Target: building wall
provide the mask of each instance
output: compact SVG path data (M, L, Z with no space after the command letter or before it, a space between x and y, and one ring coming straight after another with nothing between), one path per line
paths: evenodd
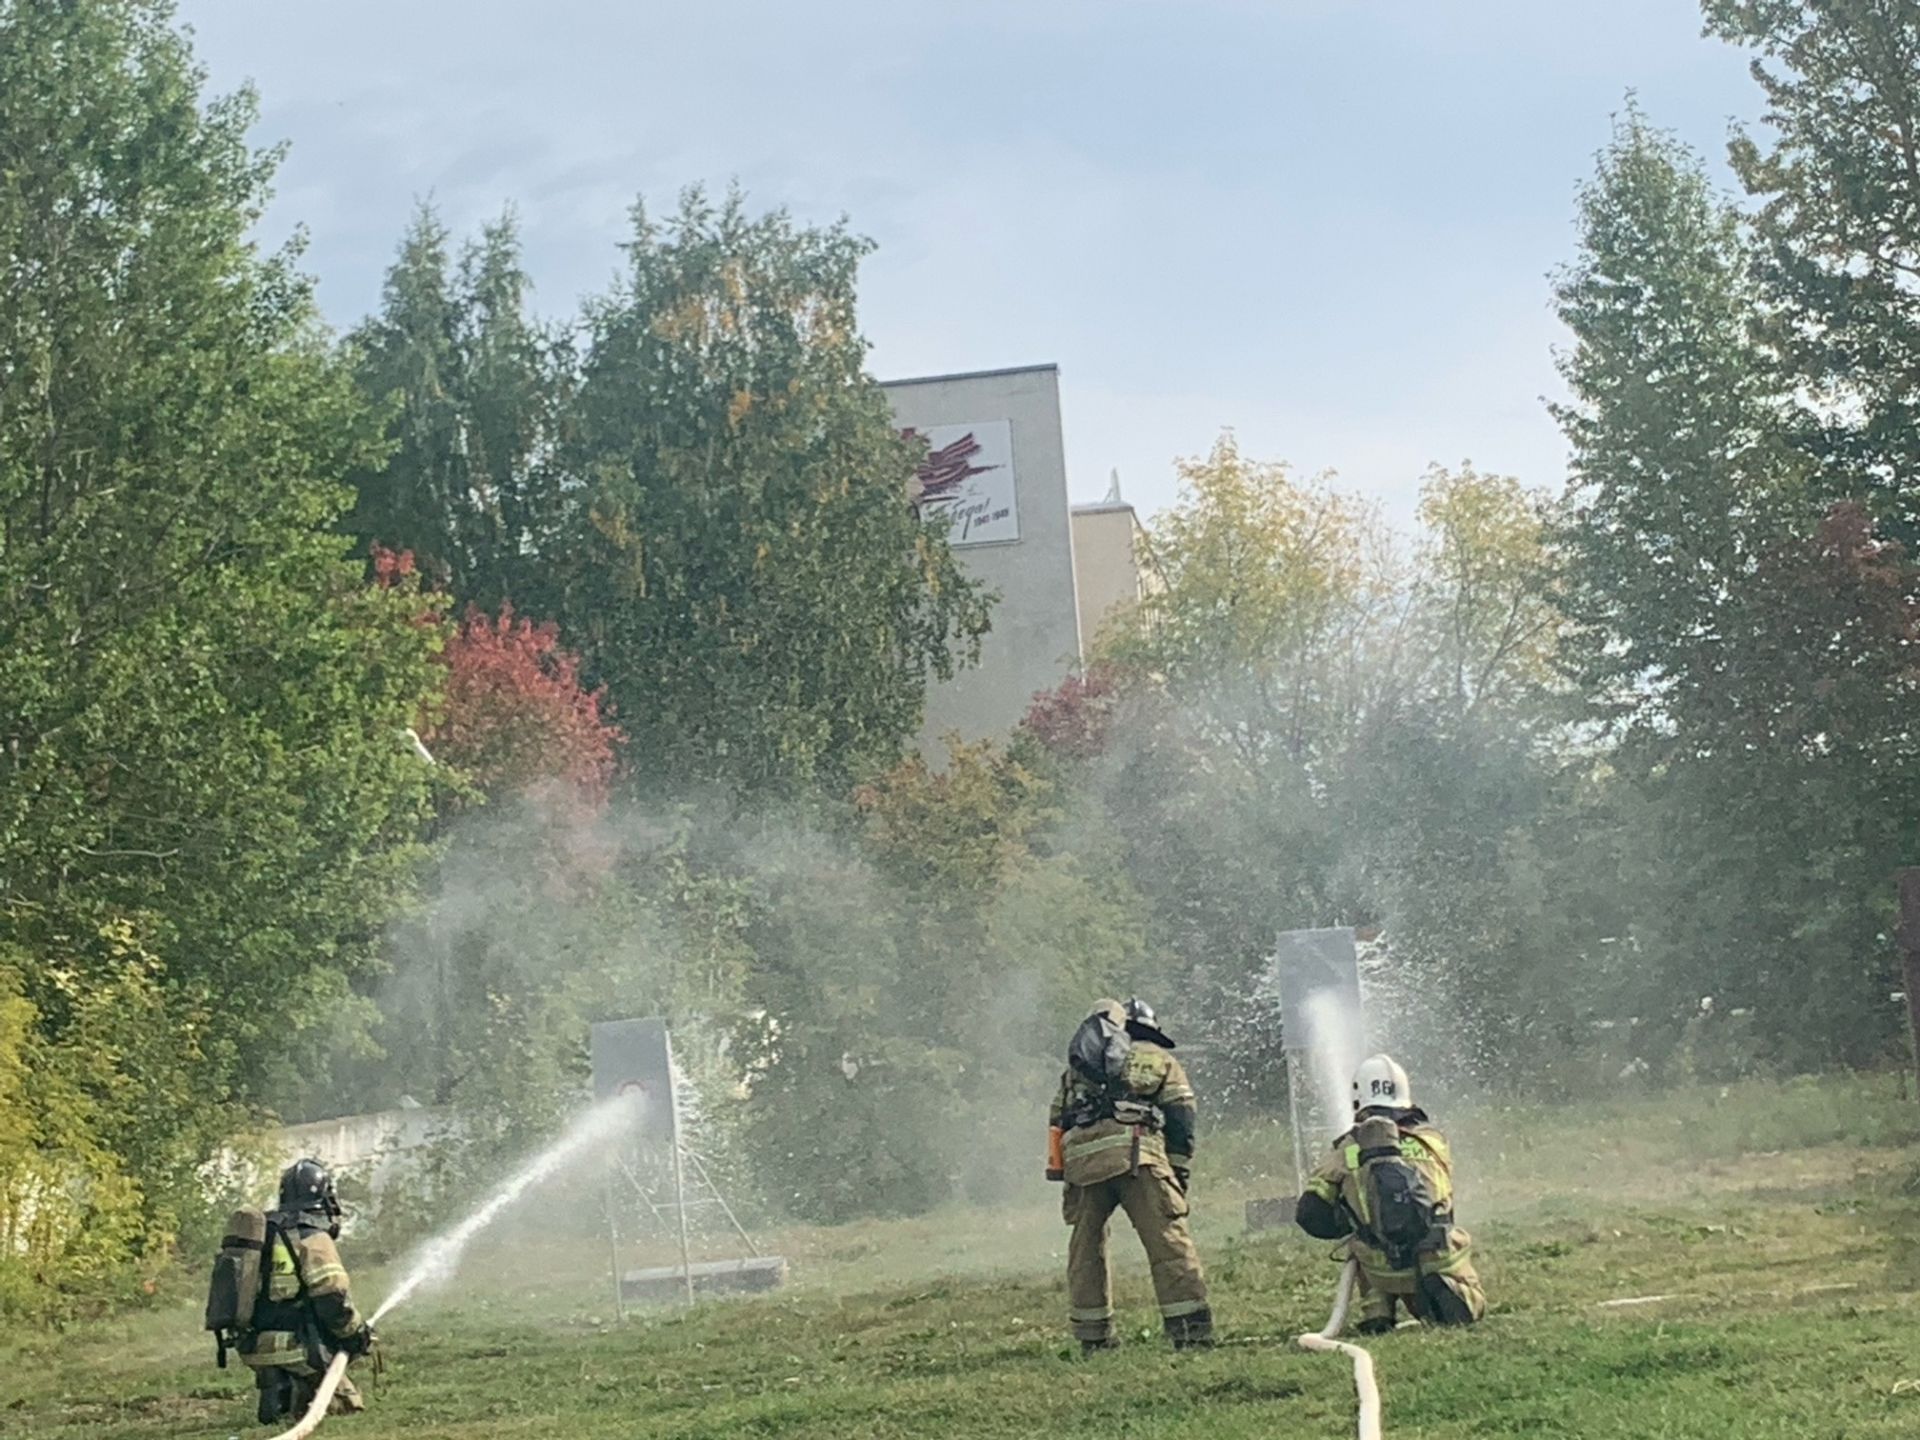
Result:
M978 665L929 690L922 748L935 749L949 731L970 739L1004 736L1025 714L1035 693L1054 687L1078 664L1081 651L1070 516L1056 366L1045 366L891 382L884 386L901 426L925 431L947 426L1009 422L1019 538L955 548L966 571L999 596Z
M275 1129L266 1136L268 1152L273 1162L282 1168L307 1155L318 1158L337 1174L350 1172L377 1191L410 1169L416 1156L445 1124L447 1117L437 1109L413 1108L352 1115Z
M1091 650L1107 623L1151 593L1153 574L1145 534L1131 505L1123 501L1072 507L1071 515L1076 582L1083 653Z
M338 1178L377 1198L395 1184L417 1177L427 1147L447 1132L452 1123L446 1111L418 1107L353 1115L272 1129L252 1137L246 1144L224 1148L213 1156L202 1173L208 1196L245 1196L249 1204L272 1208L279 1176L286 1167L305 1157L317 1158ZM356 1216L350 1208L346 1228L352 1230Z

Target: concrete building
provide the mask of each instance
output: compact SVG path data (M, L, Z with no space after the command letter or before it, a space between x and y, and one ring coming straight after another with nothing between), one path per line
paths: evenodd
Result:
M1103 624L1159 585L1140 520L1114 489L1098 505L1069 505L1057 367L1049 364L887 382L885 388L899 424L927 439L930 455L916 478L914 500L926 512L948 516L950 540L964 569L999 596L978 664L930 690L921 746L937 755L943 737L954 732L966 739L1002 738L1021 721L1036 694L1055 687L1076 667Z
M915 500L924 510L949 516L951 540L966 571L999 596L978 664L930 690L922 744L933 750L948 732L970 739L1003 736L1021 720L1036 693L1056 686L1081 660L1081 639L1056 365L1048 365L901 380L884 385L900 425L927 438L930 455L917 480Z
M1117 471L1103 501L1072 506L1070 514L1082 653L1091 654L1104 628L1149 596L1165 588L1147 533L1133 506L1122 498Z

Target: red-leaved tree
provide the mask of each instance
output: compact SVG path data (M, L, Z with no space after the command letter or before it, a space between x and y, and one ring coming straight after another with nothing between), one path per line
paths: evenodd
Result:
M621 732L607 713L603 691L581 683L579 658L561 646L556 625L519 618L507 603L495 617L470 606L445 651L448 673L442 715L425 738L436 758L459 768L487 795L532 794L597 811L605 802L616 771Z
M589 689L581 682L579 657L560 645L557 625L516 617L509 602L496 617L471 606L449 638L443 657L447 672L439 718L422 730L435 760L460 770L486 797L530 796L553 806L563 818L581 819L602 809L618 767L618 748L625 737L611 719L602 688ZM419 585L415 555L373 542L369 551L374 583L383 589ZM421 624L441 623L431 610L422 612Z
M1036 693L1020 727L1049 754L1060 759L1080 761L1094 759L1106 751L1124 694L1121 673L1113 666L1101 664L1069 677L1053 690Z

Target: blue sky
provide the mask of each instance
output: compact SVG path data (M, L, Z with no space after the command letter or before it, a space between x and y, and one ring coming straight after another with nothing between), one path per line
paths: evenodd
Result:
M632 198L667 204L684 183L741 181L755 200L824 221L844 212L880 245L863 278L863 316L882 378L1053 360L1061 364L1069 479L1075 498L1098 498L1116 467L1129 497L1151 512L1174 497L1173 456L1200 452L1229 424L1252 454L1338 475L1404 522L1426 463L1464 460L1557 487L1565 452L1543 402L1557 391L1547 274L1571 255L1573 194L1630 88L1650 115L1720 161L1729 120L1752 118L1758 103L1741 55L1703 38L1690 0L842 0L829 4L699 0L675 6L601 0L182 0L217 89L251 78L264 97L260 139L291 142L268 234L304 224L328 317L346 326L377 302L380 278L416 198L431 196L457 231L517 204L542 309L565 312L612 277Z

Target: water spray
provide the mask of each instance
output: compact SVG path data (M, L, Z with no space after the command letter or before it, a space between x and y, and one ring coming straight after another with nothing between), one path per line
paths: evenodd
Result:
M1318 1116L1323 1122L1342 1121L1351 1110L1352 1078L1362 1055L1362 1017L1353 1001L1340 991L1329 988L1314 991L1301 1006L1312 1044L1307 1057Z
M1296 1171L1301 1190L1306 1187L1308 1132L1314 1123L1344 1127L1351 1110L1352 1078L1363 1051L1365 1028L1354 930L1324 929L1285 932L1279 937L1268 980L1280 998ZM1319 1353L1342 1353L1351 1359L1358 1404L1358 1440L1381 1440L1381 1403L1370 1353L1360 1346L1340 1341L1359 1276L1358 1258L1349 1258L1342 1269L1331 1316L1324 1329L1295 1337L1300 1348ZM1301 1091L1310 1088L1316 1114L1302 1115Z
M1347 1113L1347 1081L1361 1053L1365 1030L1354 929L1327 928L1281 932L1262 986L1269 999L1277 999L1281 1025L1280 1039L1286 1065L1289 1118L1298 1187L1305 1188L1308 1151L1318 1148L1318 1126L1339 1120ZM1310 1114L1305 1102L1310 1094L1317 1114Z
M370 1317L369 1325L376 1324L425 1286L450 1279L470 1243L531 1188L554 1175L588 1152L598 1150L635 1124L645 1097L637 1092L621 1092L585 1111L554 1143L527 1162L492 1193L485 1202L447 1232L426 1242L417 1252L405 1275ZM270 1440L306 1440L320 1425L346 1371L350 1356L342 1351L333 1357L305 1413L296 1424Z
M421 1286L449 1279L472 1240L533 1186L559 1172L583 1152L599 1146L633 1124L643 1099L638 1093L619 1093L584 1112L554 1144L531 1160L490 1195L486 1201L451 1230L421 1246L405 1276L372 1315L370 1323L375 1323L410 1298Z

